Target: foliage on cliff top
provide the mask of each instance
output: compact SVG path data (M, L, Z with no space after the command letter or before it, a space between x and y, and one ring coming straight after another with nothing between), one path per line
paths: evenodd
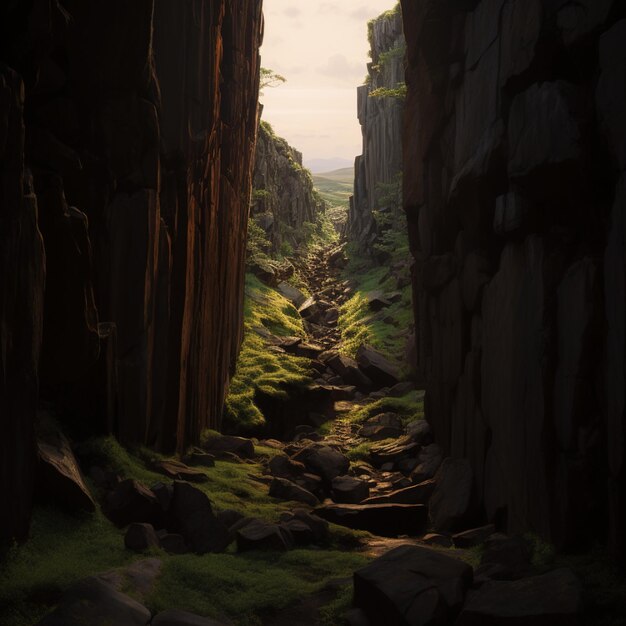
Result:
M405 99L408 91L406 83L403 82L398 84L396 88L392 88L380 87L371 91L368 95L373 98L384 98Z
M272 334L280 336L305 336L302 319L293 305L276 291L264 285L254 276L246 275L244 320L245 338L238 361L236 374L232 380L226 401L223 428L230 431L244 431L264 425L265 418L254 402L255 390L259 389L273 397L285 395L283 384L305 384L311 380L309 360L268 350L268 345L263 335Z

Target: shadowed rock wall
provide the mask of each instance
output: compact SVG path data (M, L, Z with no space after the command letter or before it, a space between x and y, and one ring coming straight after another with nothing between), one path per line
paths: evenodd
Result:
M376 226L373 214L374 209L387 208L381 206L381 184L391 184L402 170L402 124L404 98L390 95L378 95L386 89L389 93L405 83L404 69L405 43L400 9L387 12L368 23L368 33L372 60L368 65L367 83L357 88L357 111L363 139L363 153L355 159L355 173L354 194L350 201L347 228L348 238L364 250L369 249L376 238Z
M575 3L560 0L402 1L408 47L407 98L404 139L404 200L415 262L414 293L419 369L427 390L426 411L438 441L451 456L469 458L474 469L476 495L489 519L498 521L512 532L532 530L563 547L593 536L606 539L614 552L623 556L626 495L624 419L625 304L626 116L626 13L623 3L611 0L586 0Z
M257 115L259 48L263 31L260 0L166 2L162 0L95 2L34 0L4 3L0 11L0 313L0 426L3 434L0 445L0 537L23 536L27 530L34 462L33 428L40 386L41 398L75 421L75 427L88 432L113 432L125 441L178 450L197 440L202 428L219 426L224 395L241 340L244 258Z

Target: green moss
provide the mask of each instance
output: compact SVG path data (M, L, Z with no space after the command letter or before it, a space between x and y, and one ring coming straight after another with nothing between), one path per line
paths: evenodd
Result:
M380 87L371 91L369 94L369 97L376 98L386 98L405 99L408 91L406 83L401 82L394 88Z
M185 555L169 559L155 591L148 601L149 607L156 612L176 605L196 613L217 618L227 617L242 625L259 625L265 623L267 618L305 596L320 590L333 578L350 576L354 570L364 565L367 560L361 555L335 551L305 550L295 550L285 553L252 552L237 555L225 554L201 556Z
M413 391L399 398L387 397L383 398L362 406L357 406L345 417L348 421L361 423L372 417L381 413L390 412L397 413L403 420L405 424L424 417L424 411L423 402L424 394L420 391Z
M285 395L284 385L304 385L311 381L310 361L304 359L268 350L267 341L259 333L260 328L279 336L305 336L302 320L294 306L276 291L264 285L254 276L246 275L245 322L245 336L235 375L231 382L228 396L225 403L224 428L229 431L243 432L256 429L265 423L265 418L254 402L255 389L261 390L271 396L278 397Z

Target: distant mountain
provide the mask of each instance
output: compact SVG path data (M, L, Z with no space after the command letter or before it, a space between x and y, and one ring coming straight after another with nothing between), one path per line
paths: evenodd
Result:
M309 169L314 173L328 172L340 169L342 168L353 167L354 161L348 159L337 157L332 158L312 159L304 159L304 166Z
M313 175L314 186L323 198L331 207L336 206L342 206L347 207L349 203L349 197L353 194L354 167L346 167Z

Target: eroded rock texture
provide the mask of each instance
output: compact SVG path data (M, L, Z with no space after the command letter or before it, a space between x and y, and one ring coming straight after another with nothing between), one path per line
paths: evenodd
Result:
M223 398L241 339L244 259L257 115L259 48L262 32L261 4L258 0L118 1L35 0L29 3L8 2L0 10L0 221L0 341L0 427L3 433L0 451L1 537L26 532L34 459L33 423L40 384L42 397L89 432L110 430L125 441L181 449L198 438L201 429L219 424Z
M251 213L258 225L263 229L272 245L272 252L290 252L302 244L325 208L325 203L314 190L311 174L302 166L302 154L292 147L282 138L275 135L270 125L264 122L260 125L256 147L255 164L253 175L253 199Z
M347 227L347 236L364 250L368 249L376 238L376 225L373 214L374 209L390 210L390 197L394 196L394 189L399 183L399 175L402 170L402 138L403 100L405 42L401 10L388 11L369 23L368 28L372 60L368 65L367 83L357 88L358 118L362 129L363 143L363 153L355 159L355 174L354 195L351 199Z
M624 420L625 301L626 109L626 14L623 3L611 0L577 2L529 0L431 1L402 1L408 49L407 98L404 140L404 200L415 262L414 285L419 370L427 388L426 411L437 441L450 456L470 459L475 479L475 491L489 519L505 525L511 532L531 530L562 546L593 535L607 538L612 549L623 556L626 494Z

